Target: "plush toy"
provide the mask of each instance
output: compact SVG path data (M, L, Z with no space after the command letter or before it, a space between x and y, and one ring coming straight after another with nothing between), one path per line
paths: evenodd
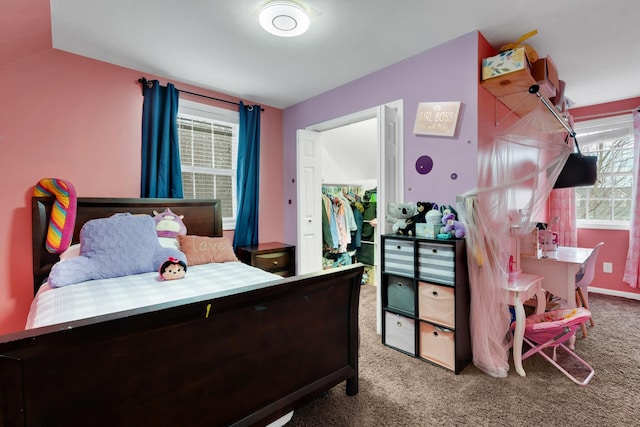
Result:
M388 214L386 218L387 221L393 224L392 227L393 232L397 234L404 235L408 233L404 230L408 227L408 221L416 212L416 207L415 203L388 203Z
M161 266L159 270L161 280L172 280L179 279L184 277L187 271L187 264L183 261L179 259L173 257L169 257Z
M60 254L68 248L72 240L75 224L77 199L75 190L71 182L60 179L52 178L44 178L37 183L34 189L34 196L55 196L56 200L54 203L50 217L50 221L45 243L46 248L50 253Z
M174 247L179 249L176 239L178 235L186 235L187 230L185 225L183 222L184 215L178 215L174 213L167 207L161 214L156 211L153 211L153 218L155 222L157 235L162 246L167 247Z
M444 207L443 210L442 222L443 226L441 229L441 234L448 234L456 238L463 238L465 235L465 228L463 223L457 220L457 214L453 208L449 207Z
M421 223L426 223L426 215L428 211L432 209L433 205L431 202L416 202L416 212L407 222L407 226L405 229L405 234L412 236L416 236L416 224Z
M442 223L442 213L437 206L438 205L433 205L432 208L425 214L427 224L436 225L438 225Z

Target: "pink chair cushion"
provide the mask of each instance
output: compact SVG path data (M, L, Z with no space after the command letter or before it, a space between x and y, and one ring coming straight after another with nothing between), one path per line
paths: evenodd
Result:
M527 317L525 325L525 336L535 342L540 343L548 341L558 335L567 327L573 332L583 323L589 320L591 313L583 307L569 309L561 309L533 315ZM558 344L565 341L572 336L572 333L567 333L554 344Z

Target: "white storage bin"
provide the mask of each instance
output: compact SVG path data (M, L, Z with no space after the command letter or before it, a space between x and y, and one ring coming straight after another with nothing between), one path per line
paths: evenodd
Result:
M415 355L415 320L390 312L385 312L385 331L384 342L385 344L413 355Z

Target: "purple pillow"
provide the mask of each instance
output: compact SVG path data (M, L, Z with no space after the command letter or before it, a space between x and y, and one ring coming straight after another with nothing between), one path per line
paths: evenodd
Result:
M149 272L158 271L162 263L170 257L176 258L186 262L186 256L176 249L163 247L158 240L154 220L149 215L133 215L129 213L119 213L107 218L91 220L84 224L80 232L80 256L56 263L49 274L49 285L53 287L60 287L74 284L90 280L118 277Z

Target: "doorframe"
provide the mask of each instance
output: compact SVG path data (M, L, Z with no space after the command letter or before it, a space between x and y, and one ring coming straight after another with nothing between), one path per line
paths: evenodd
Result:
M378 159L377 170L378 190L384 182L381 176L381 166L384 162L380 155L383 150L384 137L380 121L380 110L386 106L396 111L397 115L396 168L396 199L394 202L402 203L404 199L404 126L403 99L394 101L332 119L305 127L307 131L322 132L356 123L373 118L377 118L377 145ZM380 264L382 249L380 245L381 241L381 236L384 232L386 217L386 206L376 203L378 226L374 228L375 232L375 262L375 278L377 298L376 304L377 330L379 336L382 332L382 300L381 291L382 277Z

